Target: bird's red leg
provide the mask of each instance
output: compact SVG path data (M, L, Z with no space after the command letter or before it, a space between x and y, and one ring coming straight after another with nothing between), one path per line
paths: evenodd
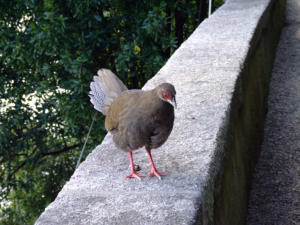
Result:
M127 176L125 177L128 178L135 178L139 180L141 180L141 176L146 176L142 174L137 174L134 168L133 158L132 156L132 152L129 152L130 163L131 167L131 173Z
M153 161L151 153L151 150L146 149L147 152L149 157L151 168L151 170L149 176L152 177L154 175L159 179L161 180L161 176L164 176L168 174L166 173L159 173L156 168Z

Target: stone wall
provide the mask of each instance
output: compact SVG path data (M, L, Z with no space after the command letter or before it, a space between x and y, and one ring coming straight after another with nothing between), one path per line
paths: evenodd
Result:
M159 171L170 174L161 181L155 178L143 178L142 181L124 179L129 172L129 160L127 154L117 149L112 142L110 133L107 135L102 144L97 147L78 168L54 201L46 209L36 222L37 225L44 224L90 224L205 224L226 224L231 225L244 223L247 209L247 197L250 175L256 160L262 135L270 75L276 46L284 19L285 0L232 0L227 2L208 19L203 22L172 56L156 76L147 82L144 89L150 89L165 81L172 83L176 86L178 107L173 131L168 141L160 148L153 151L153 157ZM142 169L141 173L147 174L149 170L148 160L144 149L134 152L134 160Z

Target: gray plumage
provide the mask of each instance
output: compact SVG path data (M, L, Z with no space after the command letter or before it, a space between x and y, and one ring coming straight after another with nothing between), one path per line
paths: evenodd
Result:
M159 96L161 88L170 84L163 84L150 91L134 90L125 91L113 102L106 116L105 125L106 129L114 134L113 139L116 145L121 149L128 152L132 151L144 146L148 149L152 149L160 147L167 139L173 127L174 117L174 109L172 105L167 102L162 100Z

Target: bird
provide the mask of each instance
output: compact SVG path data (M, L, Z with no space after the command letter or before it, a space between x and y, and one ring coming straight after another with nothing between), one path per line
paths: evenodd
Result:
M134 165L132 152L145 146L149 159L151 168L149 175L151 177L155 176L159 179L168 174L158 172L152 159L151 150L162 146L168 138L173 128L174 120L174 108L176 108L176 94L175 87L169 83L161 83L153 89L145 91L138 89L134 89L128 90L121 80L110 70L105 68L98 70L97 75L93 77L93 80L90 84L90 90L89 94L90 100L96 110L102 113L105 117L105 129L113 135L113 141L118 149L128 152L130 162L131 172L126 178L135 178L139 180L146 175L137 173Z

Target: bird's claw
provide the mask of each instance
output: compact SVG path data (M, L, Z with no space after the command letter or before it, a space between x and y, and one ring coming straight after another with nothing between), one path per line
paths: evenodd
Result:
M149 174L150 177L153 177L154 175L159 179L161 180L161 176L165 176L169 174L165 173L160 173L155 169L152 168Z
M125 177L128 178L135 178L139 180L140 181L141 181L141 177L146 176L143 174L139 174L135 172L130 172L132 173Z

